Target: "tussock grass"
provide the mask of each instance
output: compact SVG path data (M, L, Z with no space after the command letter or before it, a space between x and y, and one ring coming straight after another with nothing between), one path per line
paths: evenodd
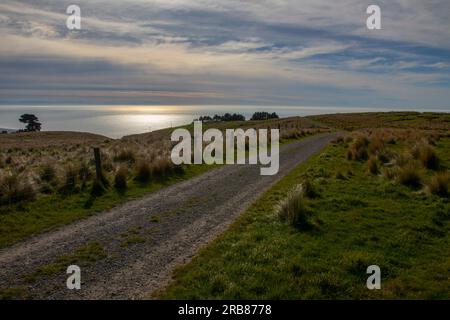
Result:
M398 170L398 182L406 186L418 189L422 186L423 176L419 167L413 164L408 164Z
M151 174L156 178L161 178L170 175L174 173L174 168L173 164L169 158L165 158L159 157L152 162L151 167Z
M430 193L441 197L449 197L450 195L450 173L448 172L439 172L441 173L437 173L432 177L427 186Z
M127 167L123 166L121 166L117 171L115 174L114 181L114 185L115 189L121 192L123 192L127 189L128 185L127 181L128 171Z
M135 180L141 183L146 183L150 182L152 173L152 170L149 161L143 160L141 160L136 164L135 169L136 171L135 176Z
M36 197L36 193L30 182L26 177L18 175L13 175L9 174L2 177L0 177L0 205L11 204L19 203L32 200Z
M132 163L136 162L137 157L135 152L133 150L129 149L121 149L113 158L113 160L116 162L125 162Z
M308 198L313 199L319 197L320 195L318 190L314 183L309 179L304 179L304 181L301 185L304 195Z
M54 165L50 164L45 164L40 173L40 177L42 181L48 182L52 182L56 177L56 169Z
M390 172L391 180L373 177L367 174L367 162L346 160L347 145L343 144L332 144L324 151L325 156L315 156L291 172L251 206L227 231L200 252L193 261L175 270L174 281L157 296L164 299L375 299L450 299L447 277L448 258L445 254L450 240L450 220L448 200L414 191L398 183L397 174L403 167L395 163L386 166L379 164L381 173ZM302 196L314 214L314 218L322 222L312 232L295 232L289 223L279 223L279 216L274 214L273 205L285 197L306 176L321 182L321 196L313 199ZM366 270L369 265L379 265L382 271L382 290L366 290ZM398 139L396 144L386 144L389 151L401 154L408 151L417 140L407 137L410 133L400 132L405 135ZM450 165L450 138L437 143L436 150L442 161L443 167ZM346 179L335 179L327 174L346 167L354 173ZM423 173L425 181L437 173L426 169L409 155L409 160Z
M73 165L67 165L64 172L64 180L60 190L61 193L66 194L72 193L77 191L78 172L77 168Z
M304 195L304 190L302 185L298 185L292 190L287 194L286 198L280 201L277 205L275 210L278 216L281 220L289 223L289 224L298 228L304 228L309 226L309 220L310 212L307 207L306 202Z
M370 142L368 138L365 136L358 136L350 147L347 153L347 158L350 160L356 160L358 161L367 160L369 155L368 151L368 147Z
M379 172L378 162L376 157L375 156L371 156L367 162L368 168L369 173L373 175L377 175Z
M434 148L429 145L425 145L421 147L420 152L420 160L422 163L425 168L433 170L438 170L440 166L440 160L435 151Z

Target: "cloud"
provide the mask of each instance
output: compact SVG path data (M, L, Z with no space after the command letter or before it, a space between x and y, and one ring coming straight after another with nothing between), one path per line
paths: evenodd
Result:
M257 1L169 0L79 1L82 11L82 31L70 32L65 27L65 1L5 1L0 4L0 34L3 44L0 48L0 59L11 64L0 63L0 104L18 101L19 94L41 101L45 101L45 94L54 96L54 101L61 101L65 94L84 101L104 101L126 103L127 99L143 103L184 102L212 103L216 102L277 104L278 100L289 104L328 103L356 105L381 103L404 104L448 105L449 98L450 34L447 15L443 13L449 5L446 1L431 1L426 3L416 0L379 1L382 11L382 31L368 31L365 26L367 3L354 0L344 0L338 4L325 0L285 1L265 0ZM39 93L35 90L45 82L48 88ZM106 91L96 87L99 83L112 89ZM29 66L28 70L20 69L20 64ZM120 91L125 82L127 89Z

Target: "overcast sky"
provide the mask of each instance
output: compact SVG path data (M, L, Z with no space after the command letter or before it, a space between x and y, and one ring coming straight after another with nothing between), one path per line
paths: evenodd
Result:
M108 0L102 1L90 0L66 1L54 0L4 1L0 2L0 104L134 104L159 105L202 104L332 106L437 108L450 110L450 1L446 0L248 0ZM380 5L382 13L382 30L367 30L366 25L366 9L370 3ZM71 3L81 6L82 24L80 31L69 31L66 26L66 9Z

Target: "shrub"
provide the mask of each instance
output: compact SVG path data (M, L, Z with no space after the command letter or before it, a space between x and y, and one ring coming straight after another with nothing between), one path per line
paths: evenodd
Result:
M128 172L127 168L122 166L122 168L121 166L117 172L116 171L114 182L114 187L119 191L123 191L127 189L127 180Z
M300 186L298 186L289 192L286 198L279 202L276 208L277 214L282 221L285 221L292 225L296 227L305 227L309 226L308 219L310 214L306 206L304 198L304 189Z
M371 156L368 161L368 169L371 174L376 175L380 172L379 171L377 160L376 157L372 156Z
M433 176L428 185L429 192L436 195L443 197L449 197L450 193L450 174L447 172L440 172L442 173L438 173L434 176Z
M136 173L135 180L142 183L146 183L150 181L151 177L151 168L148 162L149 161L141 160L136 165Z
M418 167L415 166L410 164L411 165L406 165L406 166L399 169L398 176L399 182L404 185L415 188L419 188L422 184L422 176Z

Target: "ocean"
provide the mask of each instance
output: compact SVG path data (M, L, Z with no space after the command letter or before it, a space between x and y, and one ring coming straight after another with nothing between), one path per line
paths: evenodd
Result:
M201 115L209 115L229 113L241 113L249 119L254 112L259 111L275 112L281 117L314 115L319 114L356 112L389 111L395 111L383 108L360 108L291 106L287 107L280 106L266 107L244 106L10 106L2 105L0 109L0 128L15 129L22 128L23 124L17 121L21 114L28 113L36 114L42 124L42 131L75 131L95 133L114 138L119 138L126 135L142 133L160 129L188 124ZM412 111L432 111L449 112L450 110L407 110Z

